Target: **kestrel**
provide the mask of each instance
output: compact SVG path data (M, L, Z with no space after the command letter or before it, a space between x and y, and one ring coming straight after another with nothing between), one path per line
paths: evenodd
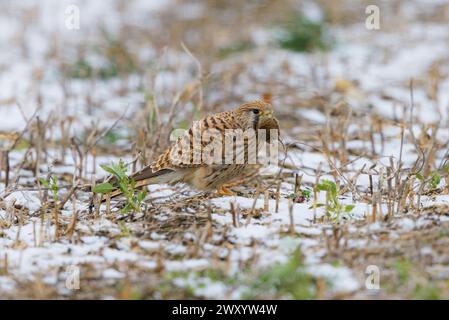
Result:
M231 163L223 161L226 152L218 154L219 164L205 157L205 151L213 141L222 139L220 143L224 142L229 131L236 130L245 131L249 130L260 131L265 128L268 132L265 138L269 139L269 129L279 130L278 120L273 115L272 105L267 101L257 100L252 102L246 103L235 109L207 116L196 122L184 135L180 137L150 165L130 176L135 182L136 188L148 185L165 183L170 184L185 183L199 190L209 191L216 190L223 195L230 195L235 194L225 186L226 184L242 175L248 166L248 139L245 140L244 152L242 156L243 162L236 162L236 145L229 150L233 156ZM215 137L205 137L207 133L211 132L215 133ZM192 143L197 135L200 143L196 144ZM119 195L120 191L114 191L111 196Z

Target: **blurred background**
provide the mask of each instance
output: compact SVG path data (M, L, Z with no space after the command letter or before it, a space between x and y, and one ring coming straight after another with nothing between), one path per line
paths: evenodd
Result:
M400 90L414 76L417 89L417 104L431 101L432 110L422 114L431 122L441 117L447 119L447 97L442 95L440 88L447 88L447 29L449 5L446 1L323 1L297 1L289 0L267 1L183 1L173 0L151 1L44 1L2 1L0 19L2 56L0 68L0 108L5 117L0 118L0 131L17 130L26 122L20 113L32 113L37 106L44 114L57 109L58 114L72 120L75 128L90 122L115 118L131 103L130 114L145 113L145 120L160 122L178 94L182 104L175 109L183 114L175 114L175 126L181 126L199 114L236 105L269 93L279 108L280 116L287 122L294 119L288 115L307 107L322 108L323 103L338 101L342 97L355 100L354 104L370 105L392 117L392 103L404 98ZM379 30L371 30L366 26L369 15L366 11L369 4L379 8ZM154 108L159 118L153 119L149 115ZM143 129L141 120L133 128ZM21 104L22 112L16 107L17 102ZM296 122L303 123L302 115Z

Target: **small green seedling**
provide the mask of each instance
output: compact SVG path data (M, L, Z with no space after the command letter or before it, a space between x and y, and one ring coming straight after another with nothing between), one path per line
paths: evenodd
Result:
M439 184L441 180L441 178L440 174L436 171L433 171L429 183L429 188L430 186L431 190L437 189Z
M427 185L431 191L437 189L441 181L441 176L438 171L434 171L430 174L430 178L427 181ZM417 179L421 181L425 181L424 177L420 174L418 173L416 176Z
M326 192L326 204L319 203L316 207L326 207L326 213L333 221L337 221L342 213L351 214L351 212L355 206L351 204L352 205L344 205L339 202L338 196L337 187L335 183L329 180L323 180L318 184L316 186L317 190ZM312 205L309 209L313 208Z
M126 172L126 167L123 161L121 159L117 165L113 163L109 166L101 165L101 168L115 177L116 185L122 193L126 200L125 205L122 211L127 213L132 211L139 212L141 211L141 204L147 193L143 191L138 192L135 187L135 183L134 179L129 178ZM106 194L112 192L115 188L111 183L105 182L97 185L93 188L93 192L102 194Z
M48 180L44 178L39 178L39 180L40 184L47 188L51 191L52 198L54 203L56 203L58 200L58 194L59 188L57 185L57 178L53 176L50 176Z
M297 193L292 193L287 197L289 198L293 200L293 201L297 203L301 203L309 201L311 197L312 193L313 192L309 189L311 188L305 188L298 191L300 192Z
M281 31L277 37L278 43L281 48L301 52L311 52L316 50L325 51L331 49L335 41L330 35L329 31L325 23L315 22L310 20L305 16L301 14L295 14L288 22L283 25Z

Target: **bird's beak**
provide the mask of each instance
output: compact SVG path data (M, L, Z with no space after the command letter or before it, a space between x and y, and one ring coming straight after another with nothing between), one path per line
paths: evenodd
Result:
M278 120L274 117L272 113L269 113L269 115L265 116L262 117L259 123L259 129L264 129L268 130L273 129L279 129L279 124Z
M273 112L271 111L266 111L262 113L262 116L268 118L273 118Z

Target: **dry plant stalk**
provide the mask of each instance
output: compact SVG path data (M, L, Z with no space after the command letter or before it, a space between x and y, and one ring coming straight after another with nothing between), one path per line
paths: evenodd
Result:
M255 206L256 208L257 201L262 191L259 185L258 186L256 192L254 196L254 198L252 206L248 214L246 222L246 227L251 221L251 219L255 211Z
M236 228L240 227L239 226L240 210L238 204L233 201L231 201L230 204L230 208L232 217L233 225Z
M269 211L269 198L270 194L269 190L265 190L264 195L264 211L267 212Z
M289 234L294 235L295 233L295 227L293 211L294 207L294 204L292 199L289 199L288 202L289 219L290 223L289 224L289 228L288 230Z
M280 193L280 189L282 181L279 179L278 183L277 181L276 192L276 198L275 209L275 213L278 213L279 211L279 207Z

